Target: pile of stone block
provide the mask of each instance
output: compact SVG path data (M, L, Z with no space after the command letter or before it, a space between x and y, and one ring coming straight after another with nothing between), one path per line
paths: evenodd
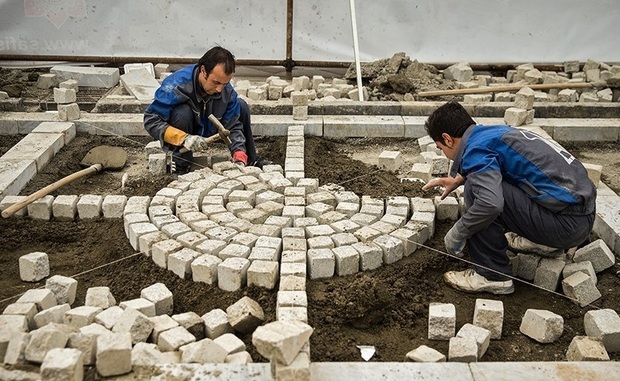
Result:
M609 353L620 351L620 317L616 311L611 309L598 309L586 312L584 316L584 328L586 336L574 336L566 351L566 360L571 361L610 361ZM564 331L564 322L563 317L547 310L528 309L522 319L520 331L537 342L545 344L557 341Z
M615 256L602 239L598 239L577 250L571 258L561 251L557 251L543 258L540 254L518 253L511 258L513 266L513 275L517 276L528 281L532 281L537 286L555 292L560 285L563 293L575 303L583 307L592 303L600 298L601 294L596 285L597 281L596 274L615 265Z
M14 303L7 306L0 318L0 357L6 365L18 365L27 363L40 365L41 376L45 379L80 379L84 366L94 366L100 376L107 377L125 374L137 367L149 367L156 364L177 363L227 363L246 364L252 361L244 343L237 335L252 334L264 322L264 313L260 305L248 297L244 297L228 307L226 311L215 309L201 316L193 312L173 314L173 295L163 283L156 283L142 290L139 298L118 303L108 287L92 287L87 290L84 305L77 307L70 306L75 302L77 280L67 277L55 276L49 278L44 289L30 289ZM301 347L292 348L287 345L279 351L283 356L297 355ZM299 339L300 345L307 349L307 337ZM294 325L296 321L291 318L286 324ZM269 341L270 335L262 335ZM289 337L288 341L296 339Z
M476 299L472 323L466 323L456 332L456 309L453 303L433 303L429 305L428 340L449 340L447 361L458 362L478 362L489 348L490 340L501 340L504 317L504 309L502 301L485 299ZM611 309L598 309L587 312L584 316L584 328L586 336L575 336L566 350L567 361L606 361L610 359L608 353L620 351L620 317L616 311ZM519 330L524 335L540 343L545 344L556 342L564 332L564 317L547 310L527 309L522 317ZM417 362L445 362L447 356L425 344L407 353L406 360Z
M561 72L551 71L540 71L531 63L522 64L513 69L507 71L506 77L491 76L484 74L475 74L468 62L460 62L450 66L442 72L445 79L455 81L457 88L464 89L470 89L482 87L492 87L510 85L521 85L525 87L533 85L546 84L579 83L591 83L593 88L563 89L551 89L545 92L541 91L532 92L536 102L611 102L615 99L613 89L620 85L620 65L611 65L591 59L587 59L582 68L579 61L565 61ZM469 94L464 96L464 102L469 103L476 103L492 101L492 94ZM494 94L494 102L515 102L515 95L508 92L499 92ZM506 117L511 120L515 118L521 119L521 113L512 110Z
M310 366L309 339L313 331L312 327L301 321L276 321L257 328L252 335L252 342L261 355L270 360L272 367L272 375L275 380L310 380Z
M472 323L466 323L456 332L456 309L453 303L433 303L429 304L428 335L428 340L449 340L449 346L447 360L451 362L476 362L482 358L488 349L491 339L496 340L501 339L504 315L504 309L502 301L483 299L476 299ZM408 361L422 362L446 362L446 356L440 352L430 347L423 345L405 354Z
M533 109L535 94L533 90L528 87L524 87L516 93L514 101L514 106L509 108L505 111L504 118L505 124L516 127L533 123L535 110Z
M76 103L77 99L77 93L79 90L78 81L73 79L69 79L60 83L58 88L54 87L54 101L57 105L58 113L58 119L61 121L70 121L79 119L81 111L78 104Z
M291 98L293 105L293 115L295 120L305 120L307 117L307 102L316 100L329 101L334 101L338 100L347 101L359 101L359 91L356 86L350 84L344 79L334 78L331 83L327 83L324 77L319 75L315 75L311 78L304 76L294 77L290 82L277 76L271 76L266 79L265 83L257 84L253 84L247 80L234 80L234 89L242 96L254 101L271 100L276 101L287 98ZM368 90L363 87L363 92L364 100L368 100Z

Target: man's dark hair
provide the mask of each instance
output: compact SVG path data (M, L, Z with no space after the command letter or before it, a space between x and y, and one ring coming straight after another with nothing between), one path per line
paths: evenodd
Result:
M207 51L200 59L198 62L198 66L204 66L206 73L209 74L213 69L213 68L219 64L224 64L224 71L226 75L232 75L235 71L235 58L233 54L226 49L219 46L216 46Z
M442 133L448 133L450 136L458 138L462 137L467 128L475 123L466 110L456 101L451 101L441 106L431 114L425 123L425 128L429 136L435 141L443 141Z

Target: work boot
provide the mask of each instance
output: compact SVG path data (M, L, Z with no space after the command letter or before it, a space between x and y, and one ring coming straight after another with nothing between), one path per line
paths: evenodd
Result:
M263 166L273 164L273 162L262 158L261 157L257 157L255 161L247 165L257 167L261 169L263 169Z
M503 295L510 294L514 292L513 280L501 281L492 281L488 280L483 276L479 274L472 269L462 271L449 271L444 274L444 281L451 287L461 291L473 293L483 292L487 292L498 295Z
M524 237L520 236L513 232L506 232L505 236L508 242L508 246L515 252L522 253L530 253L537 254L544 257L549 257L553 258L563 254L562 250L544 245L535 243L531 241Z

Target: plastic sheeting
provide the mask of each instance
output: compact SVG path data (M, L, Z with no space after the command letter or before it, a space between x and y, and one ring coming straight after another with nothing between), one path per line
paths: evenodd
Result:
M0 0L0 55L53 55L138 57L199 57L209 48L217 44L228 48L240 59L282 60L286 58L286 0L199 1L167 0ZM361 61L368 61L389 57L399 51L423 62L556 62L592 59L608 62L620 62L620 51L617 47L620 15L620 0L469 0L356 0L356 9ZM295 0L293 4L293 60L354 61L349 0Z

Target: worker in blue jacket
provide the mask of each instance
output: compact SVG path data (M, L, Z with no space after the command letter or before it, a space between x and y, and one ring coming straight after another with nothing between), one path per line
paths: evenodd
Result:
M188 66L173 73L164 79L155 94L154 100L147 108L144 115L144 125L147 132L155 139L159 140L165 148L173 151L172 159L176 172L185 173L189 171L193 158L192 152L206 151L208 145L206 138L219 132L207 118L212 113L230 133L229 137L232 143L229 148L234 162L244 165L251 165L261 167L268 163L257 156L251 128L250 113L247 103L240 98L230 83L235 71L235 59L232 53L222 47L216 46L205 53L197 64Z
M444 186L442 199L463 183L466 211L445 236L444 241L448 253L460 257L466 245L474 268L459 272L451 271L444 274L446 283L456 289L468 292L489 292L495 294L511 294L514 290L513 281L505 275L512 275L511 263L506 253L508 246L505 232L512 232L534 243L561 249L567 249L582 244L588 237L595 219L596 189L583 165L572 155L554 142L529 131L502 125L489 126L477 125L458 102L448 102L434 111L425 123L425 128L438 147L453 163L449 177L433 179L424 186L424 190L437 186Z

